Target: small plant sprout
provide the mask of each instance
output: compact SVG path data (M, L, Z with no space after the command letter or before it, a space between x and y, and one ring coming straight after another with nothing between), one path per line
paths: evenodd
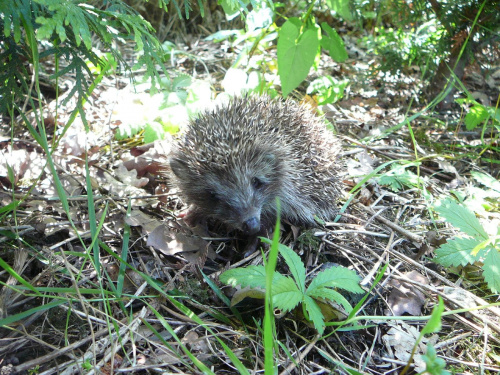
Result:
M325 327L325 318L317 302L326 300L339 303L348 313L353 309L344 296L336 290L340 289L352 293L364 293L363 289L359 286L360 278L354 271L340 266L335 266L319 272L306 287L306 270L299 256L287 246L279 244L279 252L289 267L292 277L285 276L277 272L274 273L272 285L272 297L273 307L284 312L289 312L301 303L304 315L308 321L312 322L319 334L323 334ZM243 288L247 287L265 289L265 266L250 266L243 268L237 268L226 271L220 277L221 282L234 286L239 285ZM268 239L263 239L264 242L271 243Z
M482 262L483 276L490 289L495 293L500 293L500 228L498 228L496 234L490 236L485 230L476 217L474 213L464 206L456 203L450 199L444 199L438 203L435 208L436 212L452 225L462 232L450 239L444 244L436 250L436 256L435 261L446 267L473 264L480 261Z

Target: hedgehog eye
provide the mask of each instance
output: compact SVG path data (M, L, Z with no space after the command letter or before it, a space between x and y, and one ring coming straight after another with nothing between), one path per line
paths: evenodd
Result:
M261 189L267 184L264 181L257 177L253 177L251 181L252 186L257 190Z
M207 193L210 199L214 201L218 201L219 199L219 198L215 191L211 190L207 190Z

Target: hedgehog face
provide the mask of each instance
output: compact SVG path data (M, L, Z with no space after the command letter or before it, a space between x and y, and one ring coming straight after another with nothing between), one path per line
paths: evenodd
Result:
M256 234L261 228L262 224L270 225L275 218L275 199L280 189L279 160L273 152L259 150L246 157L233 157L223 165L200 164L195 168L179 158L173 158L170 163L172 170L180 181L180 187L190 204L196 205L196 210L205 216L214 218L249 235Z

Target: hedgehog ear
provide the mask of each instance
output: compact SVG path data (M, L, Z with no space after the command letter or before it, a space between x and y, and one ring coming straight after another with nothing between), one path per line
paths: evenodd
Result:
M170 159L170 167L172 171L176 176L178 178L181 180L185 180L189 178L190 178L191 173L187 162L178 158L174 157Z

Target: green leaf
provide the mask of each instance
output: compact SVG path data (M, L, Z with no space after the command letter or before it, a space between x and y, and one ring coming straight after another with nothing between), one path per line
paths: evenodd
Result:
M129 138L131 138L137 134L142 130L144 129L145 125L144 123L138 123L124 122L118 128L115 134L115 138L118 140L123 140Z
M326 22L321 23L321 27L327 35L322 37L321 42L321 46L328 51L333 60L340 63L345 61L348 57L347 51L346 51L344 43L342 39L335 30L330 27Z
M298 288L301 292L305 292L305 287L306 271L301 259L293 250L283 244L279 244L279 251L288 266Z
M319 306L312 298L308 296L304 296L304 304L306 309L309 316L309 320L312 321L315 328L321 336L323 334L325 326L324 317Z
M487 174L475 171L471 171L471 174L474 179L489 188L496 191L496 192L500 192L500 181L499 181L493 177Z
M315 288L307 293L307 295L316 298L320 299L324 299L336 302L342 305L347 313L348 315L352 311L352 307L345 297L339 293L332 289L319 287L320 288Z
M474 129L483 122L487 120L489 118L489 114L487 110L484 106L480 105L476 105L471 108L465 117L464 122L465 120L466 127L469 131Z
M259 8L254 8L248 15L246 20L247 30L250 32L259 29L265 29L269 27L273 22L273 18L274 14L273 10L269 8L265 2L261 2Z
M225 13L230 20L240 13L240 9L245 9L247 5L249 2L249 0L219 0L218 2L222 7Z
M243 287L249 286L250 287L254 287L265 288L266 283L265 280L265 268L262 266L256 266L250 266L243 268L237 268L228 270L222 273L219 278L222 283L228 284L234 287L240 285Z
M242 268L237 268L226 271L220 275L220 281L233 286L240 285L244 287L260 288L265 289L266 283L266 277L265 270L264 266L259 266L255 265ZM287 278L275 271L273 278L273 285L281 281L281 279Z
M314 27L309 27L300 32L302 24L299 18L289 18L287 22L280 28L277 47L278 67L278 71L280 78L284 98L303 81L307 76L318 52L319 42L317 29Z
M326 0L326 4L327 4L329 8L333 10L343 18L346 20L352 20L353 18L350 8L350 0Z
M181 74L173 79L172 82L172 89L175 91L185 89L191 85L193 80L192 81L192 77L186 74Z
M500 293L500 252L495 248L491 248L489 252L484 260L483 271L483 276L489 287L493 293Z
M472 238L466 238L456 237L448 241L437 249L436 254L435 261L446 267L451 266L457 266L461 265L464 266L468 264L472 264L485 255L485 249L480 250L476 255L473 255L474 248L482 242Z
M307 289L306 294L310 295L317 293L313 290L317 288L323 288L327 287L332 288L339 288L354 293L364 293L364 290L359 285L360 279L355 271L339 266L340 267L332 267L321 272L314 278Z
M283 277L278 280L273 281L272 291L273 299L273 306L287 312L292 310L294 308L301 302L303 298L303 294L297 287L296 283L291 278L287 277Z
M472 212L462 205L460 205L450 199L445 199L438 202L438 204L435 209L444 219L454 226L470 236L475 238L484 240L488 239L488 236L484 229L476 217Z
M96 17L94 14L95 8L87 4L82 3L77 5L68 0L64 1L59 1L50 5L49 10L55 12L49 17L41 16L37 17L36 22L42 25L38 31L38 38L52 40L54 31L62 42L66 41L67 37L66 30L66 26L70 25L74 33L76 45L80 46L82 40L89 51L92 47L91 36L87 19L91 20ZM40 0L36 0L42 4L47 2ZM91 16L86 12L92 12Z
M163 125L157 122L147 123L144 129L144 143L146 144L154 142L154 141L164 139L165 135L165 131L163 127Z
M350 82L348 79L338 80L333 77L329 76L324 76L318 78L311 82L307 89L307 93L311 95L316 93L316 99L320 105L336 102L343 98L344 93L345 89Z
M37 312L45 311L57 306L68 303L68 301L64 300L55 300L44 305L40 305L36 307L16 314L10 315L0 320L0 328L16 322L24 319Z
M435 333L440 331L442 326L441 323L442 314L444 310L444 305L443 301L441 297L438 298L438 303L433 309L429 320L421 331L421 335L423 335L431 333Z
M405 165L401 165L393 166L390 171L387 172L378 178L378 182L382 185L388 186L395 192L400 191L404 186L411 187L415 187L423 182L421 178L412 172L406 169L413 165L407 164Z
M435 348L430 344L428 344L426 354L421 356L422 360L425 362L426 366L425 373L432 375L447 375L452 374L448 371L444 370L446 363L443 359L438 357Z

